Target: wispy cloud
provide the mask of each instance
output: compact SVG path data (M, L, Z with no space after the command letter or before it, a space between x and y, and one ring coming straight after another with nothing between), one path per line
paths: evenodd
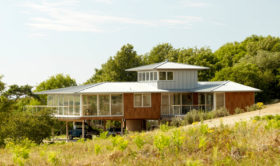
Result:
M113 0L93 0L98 3L111 4L113 3Z
M179 24L185 27L190 27L193 23L202 21L202 17L190 16L181 16L166 18L160 18L156 20L146 19L138 19L127 17L117 16L102 14L97 11L86 12L77 10L75 7L79 2L78 0L69 0L56 2L51 3L43 1L42 3L27 3L23 6L38 12L36 16L31 16L29 20L26 24L31 27L37 29L42 29L60 31L68 31L91 32L98 32L113 31L116 29L121 29L120 27L127 25L137 25L154 27L155 26L164 26L171 27Z

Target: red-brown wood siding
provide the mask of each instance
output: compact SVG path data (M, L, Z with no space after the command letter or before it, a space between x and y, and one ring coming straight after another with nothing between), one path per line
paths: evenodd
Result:
M193 105L198 105L198 93L193 93Z
M152 107L140 107L134 108L134 94L132 93L125 93L124 96L124 118L127 119L160 119L161 101L161 94L159 93L152 93L151 96Z
M229 111L232 115L233 114L235 109L238 108L244 109L246 112L245 107L248 106L253 105L255 101L255 97L254 92L228 92L226 93L225 94L225 103L226 107Z

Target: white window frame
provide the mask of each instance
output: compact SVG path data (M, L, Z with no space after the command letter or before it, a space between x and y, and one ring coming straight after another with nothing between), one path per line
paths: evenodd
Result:
M145 108L152 107L152 97L151 93L134 93L133 98L134 108ZM142 100L141 106L136 106L135 103L135 95L141 95L141 100L142 98L141 102ZM144 106L144 95L150 95L150 99L149 106Z
M173 81L174 79L174 72L172 71L159 71L158 74L159 72L158 77L160 77L160 73L162 72L165 73L165 77L166 76L164 80L160 80L160 78L157 79L160 81ZM172 73L172 80L168 80L168 74L169 72Z

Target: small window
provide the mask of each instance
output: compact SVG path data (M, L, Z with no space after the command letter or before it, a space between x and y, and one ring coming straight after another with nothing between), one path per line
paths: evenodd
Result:
M151 106L151 94L143 94L143 105L144 107L148 107Z
M167 80L173 80L173 72L167 72Z
M159 79L162 80L166 80L166 72L159 72Z
M134 107L151 107L151 94L134 94Z
M154 80L157 80L157 72L153 72L154 74Z
M134 106L137 107L141 107L142 105L142 94L135 94L134 97Z
M149 81L149 72L145 72L146 76L146 81Z
M150 72L150 79L151 81L154 80L153 76L153 72Z

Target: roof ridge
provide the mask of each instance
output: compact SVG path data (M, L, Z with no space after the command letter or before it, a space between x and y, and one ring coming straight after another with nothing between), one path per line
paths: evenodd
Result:
M159 67L159 66L163 66L162 65L167 63L169 61L165 61L163 62L159 62L161 63L153 68L154 69L155 69Z
M221 87L222 86L226 85L226 84L231 81L228 80L226 81L222 84L218 86L217 87L212 89L211 91L213 91Z
M105 82L101 82L99 83L95 83L89 86L82 89L77 92L75 93L77 93L90 88L103 84Z

